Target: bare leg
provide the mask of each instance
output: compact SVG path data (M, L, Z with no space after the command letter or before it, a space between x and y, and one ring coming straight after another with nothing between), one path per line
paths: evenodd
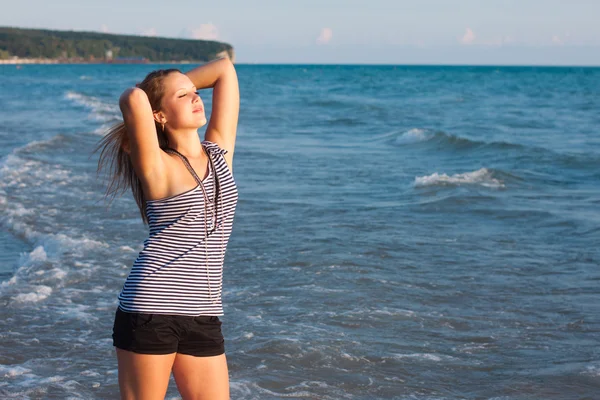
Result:
M173 366L173 373L178 389L184 400L230 400L229 385L229 379L227 363L225 353L217 356L199 357L177 353Z
M138 400L136 399L150 400L157 399L164 400L167 390L172 367L175 359L176 353L161 355L140 354L116 348L118 363L118 374L120 391L122 400Z

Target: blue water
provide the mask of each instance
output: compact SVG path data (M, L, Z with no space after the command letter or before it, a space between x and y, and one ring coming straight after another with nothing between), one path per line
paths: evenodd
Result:
M240 200L225 264L223 326L233 399L600 399L600 112L600 68L238 65L241 105L234 169ZM117 364L110 337L117 295L147 233L130 193L105 202L103 176L96 176L97 154L90 153L107 128L121 118L116 102L123 89L140 81L155 65L25 65L22 69L0 65L0 254L0 395L5 398L117 398ZM172 380L167 398L179 398ZM201 94L210 110L210 90Z

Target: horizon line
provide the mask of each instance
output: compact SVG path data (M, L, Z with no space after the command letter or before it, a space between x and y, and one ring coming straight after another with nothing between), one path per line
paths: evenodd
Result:
M285 62L239 62L235 61L234 65L239 66L371 66L375 67L379 66L386 67L488 67L492 68L505 67L511 68L528 67L559 68L600 68L600 64L521 64L517 63L497 64L474 64L452 63L355 63L345 63L325 62L307 63ZM162 64L199 65L204 64L201 62L191 61L148 61L150 62L137 64L94 62L73 62L51 63L0 63L0 66L29 65L158 65Z

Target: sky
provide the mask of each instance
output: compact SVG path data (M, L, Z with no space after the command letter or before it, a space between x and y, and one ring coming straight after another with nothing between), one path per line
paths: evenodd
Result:
M168 1L140 0L0 0L0 26L115 33L177 38L209 39L226 42L234 46L237 63L366 64L560 65L600 65L600 0L317 0L174 0Z

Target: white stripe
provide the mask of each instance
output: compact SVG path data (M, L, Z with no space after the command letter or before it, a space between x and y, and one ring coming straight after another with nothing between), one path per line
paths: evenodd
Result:
M164 199L147 203L146 208L149 224L149 236L144 242L144 247L136 259L119 295L119 305L124 311L195 316L203 315L216 316L224 316L221 298L222 288L224 254L231 234L238 197L237 187L223 156L227 152L213 142L203 141L214 164L219 181L223 203L218 205L218 215L217 228L206 238L205 226L204 197L200 186L187 192ZM214 199L214 176L211 172L203 182L209 199ZM206 221L210 231L213 223L211 213ZM208 281L212 298L209 298ZM207 264L210 281L207 275Z

